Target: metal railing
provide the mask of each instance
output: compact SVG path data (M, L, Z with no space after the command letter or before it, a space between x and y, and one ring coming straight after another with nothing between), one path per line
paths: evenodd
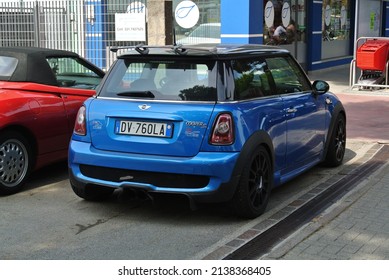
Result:
M116 54L109 51L112 46L119 46L134 45L145 42L115 41L115 13L126 13L130 4L138 5L147 0L116 0L115 3L105 3L114 1L88 0L67 0L33 1L13 1L0 3L0 46L6 47L21 46L41 47L67 50L75 52L86 58L98 66L106 70L110 67L116 58Z

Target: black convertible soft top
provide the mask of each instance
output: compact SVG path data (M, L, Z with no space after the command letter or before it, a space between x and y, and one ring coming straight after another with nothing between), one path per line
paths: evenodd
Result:
M15 70L11 76L9 77L0 76L0 80L4 80L16 82L31 82L57 86L57 81L53 72L49 64L46 59L56 57L73 57L85 61L76 53L68 51L33 47L0 47L0 56L6 56L18 59L18 63ZM98 72L103 72L96 67L96 68Z

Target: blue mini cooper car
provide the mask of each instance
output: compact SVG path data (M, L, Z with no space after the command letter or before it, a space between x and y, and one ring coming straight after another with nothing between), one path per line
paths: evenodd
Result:
M69 150L69 163L70 181L72 188L77 195L86 200L99 200L109 197L115 189L126 188L151 194L156 193L184 194L193 202L231 202L240 216L252 218L262 214L265 210L272 188L282 184L321 162L329 166L339 166L343 160L346 142L346 116L344 108L336 96L328 92L330 86L324 81L310 82L301 67L287 51L275 47L256 45L198 45L194 46L167 46L161 47L139 46L119 56L100 86L95 97L88 99L79 110Z

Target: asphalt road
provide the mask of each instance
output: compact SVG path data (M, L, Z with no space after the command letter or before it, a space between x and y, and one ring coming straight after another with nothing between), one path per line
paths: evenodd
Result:
M118 193L109 201L102 203L94 203L85 201L76 196L71 189L68 180L66 163L55 164L34 173L23 191L11 196L0 197L0 260L15 259L50 259L89 259L93 260L104 259L202 259L221 246L227 243L257 224L277 213L297 198L307 193L322 181L342 173L352 165L376 143L388 143L389 95L380 93L370 94L347 91L348 68L335 71L321 72L312 75L312 80L320 78L329 81L332 89L340 97L347 111L347 128L348 138L345 162L341 167L330 169L318 167L283 186L273 191L266 213L254 220L243 220L236 217L226 205L213 205L203 206L195 211L191 211L186 200L174 198L162 199L155 206L149 201L131 198L125 193Z
M35 173L22 192L11 196L0 197L0 259L39 259L44 260L58 259L62 260L73 259L77 260L88 259L94 260L103 259L201 259L216 247L233 239L248 228L266 218L311 189L319 182L339 173L365 152L374 142L359 141L348 141L344 166L333 169L318 167L287 184L273 191L267 211L264 215L254 220L243 220L236 217L227 205L203 205L194 211L190 210L186 199L166 197L157 200L153 205L151 201L131 197L126 193L118 192L109 201L102 203L95 203L84 201L74 194L69 185L66 163L61 163L50 166Z
M343 172L367 152L371 146L377 143L388 143L389 95L380 93L370 94L347 91L348 69L340 70L317 74L319 78L331 81L331 86L341 99L347 111L347 128L348 138L345 162L341 167L330 169L318 167L283 186L273 191L266 213L254 220L243 220L236 217L226 205L213 205L203 206L195 211L191 211L186 200L174 198L161 199L154 205L149 201L131 198L125 193L118 193L109 201L102 203L86 202L75 195L71 189L68 180L66 163L59 163L36 172L26 186L25 190L12 196L0 197L0 259L96 259L201 259L220 246L227 243L257 224L272 216L296 198L308 192L320 182Z

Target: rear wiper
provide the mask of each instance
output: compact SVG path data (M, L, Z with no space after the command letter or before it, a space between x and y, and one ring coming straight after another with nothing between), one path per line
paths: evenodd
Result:
M139 98L155 98L155 95L150 91L130 91L128 92L123 92L116 94L119 96L123 96Z

